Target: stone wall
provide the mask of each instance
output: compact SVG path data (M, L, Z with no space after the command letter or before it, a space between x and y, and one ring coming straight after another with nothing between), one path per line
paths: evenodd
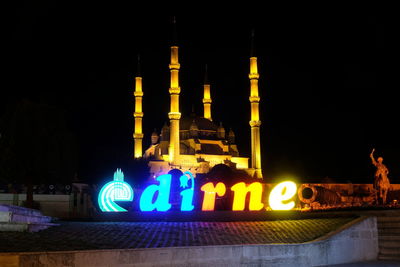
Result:
M37 208L43 213L43 215L60 218L85 218L91 216L90 212L91 202L90 195L83 193L73 193L68 195L38 194L34 194L33 197L34 202L36 202L38 206ZM23 204L26 200L26 194L23 193L19 194L4 193L0 193L0 204L5 204L19 206L23 206Z

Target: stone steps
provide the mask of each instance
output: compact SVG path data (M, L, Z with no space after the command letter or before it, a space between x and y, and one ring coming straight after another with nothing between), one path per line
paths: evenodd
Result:
M54 219L50 217L42 215L40 211L21 207L9 205L0 205L0 231L25 231L34 232L42 230L52 226L58 225L50 222Z
M28 224L28 231L31 232L35 232L43 230L53 226L57 226L60 224L50 223L32 223Z
M10 222L12 219L12 212L4 211L0 211L0 222Z
M399 248L400 250L400 240L385 240L379 239L379 246L383 248Z
M52 219L51 217L40 215L35 215L17 214L12 212L8 212L0 211L0 222L16 222L35 223L46 223L51 221Z
M400 241L400 233L394 233L396 234L388 235L379 235L379 241Z
M391 222L379 223L378 221L378 227L379 225L382 229L391 228L399 229L400 227L400 222Z
M379 254L378 258L380 259L378 260L387 261L400 261L400 256L387 255L383 254Z
M4 231L8 232L9 231L14 231L21 232L28 231L28 224L24 223L18 223L12 222L14 223L8 222L0 222L0 232Z
M400 215L398 214L393 216L381 216L377 218L378 225L379 245L379 251L378 260L400 260Z
M2 204L0 206L0 212L3 211L14 212L12 213L23 215L29 215L40 216L43 214L38 210L32 209L18 206Z
M381 236L394 235L399 235L400 233L400 228L381 228L380 230L378 225L378 232L380 236L383 235Z
M0 222L0 232L5 231L9 231L24 232L26 231L31 232L35 232L46 229L52 226L56 226L59 224L49 223L25 223L7 222Z
M377 218L378 223L395 222L400 222L400 217L399 217L400 215L394 215L392 216L382 216Z
M381 247L380 245L380 253L385 255L389 255L398 256L400 255L400 247Z

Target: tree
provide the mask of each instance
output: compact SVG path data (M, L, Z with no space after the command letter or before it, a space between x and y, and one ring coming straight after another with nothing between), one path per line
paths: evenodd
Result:
M74 135L67 129L64 113L60 109L46 104L33 102L25 99L9 107L0 122L0 178L3 182L14 183L23 183L27 188L27 200L26 205L32 208L33 200L33 185L41 183L69 183L76 171L76 162L77 154Z

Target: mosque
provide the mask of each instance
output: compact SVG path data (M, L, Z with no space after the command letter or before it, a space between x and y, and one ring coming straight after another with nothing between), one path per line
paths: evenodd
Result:
M218 164L225 164L235 169L246 171L251 177L262 178L260 146L260 129L259 106L258 81L259 77L257 63L257 58L251 51L249 68L250 90L250 95L249 99L251 108L250 120L251 140L251 158L249 167L249 158L241 156L235 143L235 133L230 129L227 134L222 124L216 125L212 119L212 110L211 87L206 75L204 83L204 95L202 100L204 109L203 117L192 114L188 116L182 116L179 107L179 98L181 90L179 82L179 74L180 66L178 54L179 48L175 38L170 48L171 53L169 66L170 72L170 85L169 89L170 99L170 110L168 114L169 122L163 126L160 134L153 132L151 136L151 145L143 152L143 142L142 122L144 115L142 108L142 99L144 95L142 88L142 78L140 73L136 74L134 93L135 100L134 119L134 159L144 158L148 161L151 175L158 176L167 173L173 169L178 169L191 172L195 175L208 173L212 167Z

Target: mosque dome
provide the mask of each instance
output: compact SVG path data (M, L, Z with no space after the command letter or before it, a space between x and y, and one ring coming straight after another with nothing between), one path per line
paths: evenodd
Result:
M194 115L187 117L182 117L180 121L180 129L183 130L190 130L191 125L194 123L197 127L199 131L205 130L206 131L217 131L218 127L213 122L208 119Z

